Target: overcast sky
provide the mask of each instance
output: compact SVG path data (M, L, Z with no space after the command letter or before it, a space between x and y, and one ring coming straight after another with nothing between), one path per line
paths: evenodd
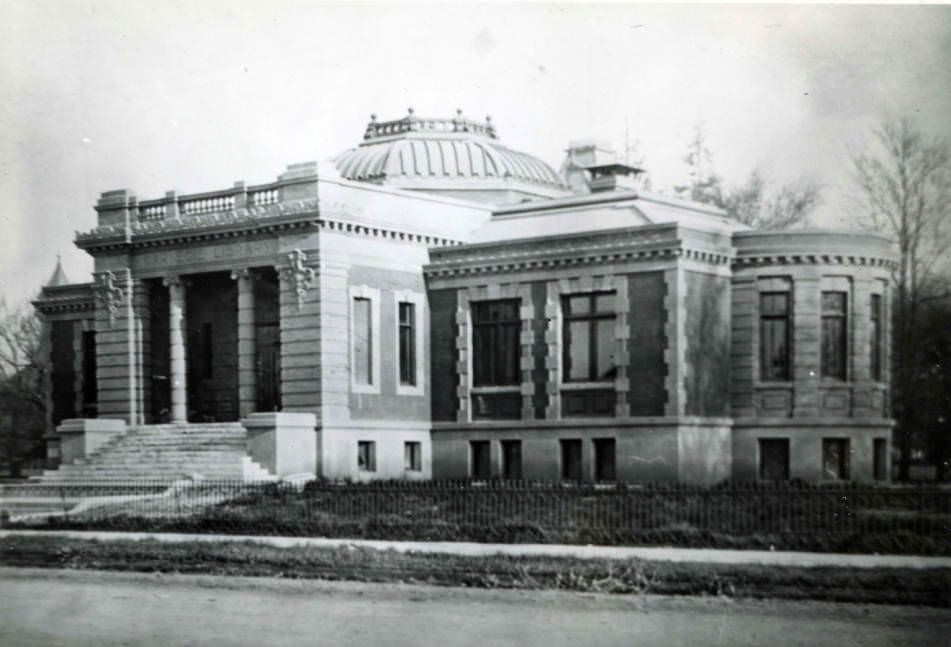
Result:
M58 252L71 281L88 281L92 260L73 246L74 232L95 226L94 202L102 191L128 187L141 199L160 197L168 190L193 192L230 187L234 181L271 182L289 163L329 157L359 142L371 112L386 120L402 117L410 105L422 116L452 116L457 107L474 119L490 114L505 145L534 154L558 168L569 140L596 136L620 147L637 140L656 189L682 182L686 172L681 160L696 123L703 121L718 172L730 183L739 183L757 166L779 182L806 176L824 185L825 202L816 217L821 225L842 226L850 219L848 153L863 147L872 126L886 114L911 114L931 133L951 137L951 7L511 5L322 5L311 2L191 1L76 1L0 0L0 293L15 304L33 296L52 271Z

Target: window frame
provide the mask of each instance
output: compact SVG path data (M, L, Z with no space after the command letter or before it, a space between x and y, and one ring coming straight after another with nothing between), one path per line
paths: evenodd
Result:
M364 285L350 287L348 292L349 330L350 385L352 393L373 394L379 394L381 389L380 354L381 350L380 337L380 290ZM356 326L355 305L356 299L366 299L370 302L369 333L370 345L369 354L370 368L369 375L371 382L366 384L357 381L356 366Z
M584 476L584 452L582 439L578 438L561 438L559 441L559 448L560 470L561 480L565 482L579 482L583 480ZM577 461L567 461L569 448L577 448ZM572 465L577 465L577 475L574 476L570 474Z
M522 323L521 314L522 300L520 296L506 298L474 300L469 301L469 307L471 327L472 371L472 383L473 391L497 389L515 389L520 388L522 380L521 369L521 345L520 338L522 330ZM504 329L515 329L515 345L511 350L514 356L505 358L505 363L493 361L492 374L487 381L476 372L479 367L474 358L481 355L477 343L482 337L476 332L480 329L493 329L497 331L492 335L495 339ZM478 321L478 315L481 309L487 309L491 304L511 303L514 307L514 315L511 319L492 321ZM499 377L500 372L497 368L512 360L510 369L514 369L513 381L501 381ZM498 348L504 350L504 344L497 344ZM499 356L492 354L493 360L498 360Z
M469 475L471 480L482 481L491 479L492 473L491 444L490 440L469 440ZM479 468L483 463L483 461L477 461L477 454L484 450L485 454L485 459L484 464L485 470L485 474L477 473L483 471ZM479 452L475 449L479 447Z
M393 291L394 301L394 333L396 337L395 349L394 376L397 395L422 396L425 392L425 327L427 319L426 302L425 295L416 292L404 290ZM402 379L402 326L400 309L403 304L413 305L414 317L412 338L414 346L412 361L412 368L414 380L414 384L404 383Z
M850 377L849 356L849 321L850 303L849 290L832 288L820 290L820 377L825 381L848 382ZM830 359L827 354L826 322L838 321L840 325L838 338L839 348L836 359L836 365L841 365L839 372L831 372L830 367ZM826 295L840 295L842 300L842 310L833 310L826 307Z
M511 481L519 481L524 479L522 452L522 441L519 439L506 439L500 441L501 469L501 475L503 479ZM512 470L512 455L508 452L512 447L517 448L517 469ZM513 470L516 474L512 474Z
M374 473L377 471L376 452L376 442L368 440L357 440L357 466L358 472L365 473Z
M882 383L883 379L883 326L884 322L883 311L884 299L881 293L871 293L869 301L869 361L869 376L872 381Z
M822 454L821 479L825 481L836 482L843 482L851 480L851 443L849 437L824 437L822 440ZM837 444L839 453L839 458L835 476L830 476L826 468L829 463L828 452L828 448Z
M616 334L618 313L617 303L618 293L617 289L609 289L581 292L561 293L561 384L569 389L573 387L577 388L586 385L613 386L621 367L615 363L613 367L613 374L606 377L599 376L598 357L598 322L612 320L614 324L609 342L614 346L612 355L617 353L617 338ZM588 342L587 349L589 368L588 375L583 378L570 378L571 322L588 321ZM572 315L570 304L572 299L588 297L589 312ZM613 297L610 313L597 310L597 297L609 295Z
M409 472L418 473L422 473L422 445L421 441L404 441L404 471Z
M791 345L792 297L791 290L763 290L758 292L759 296L758 310L759 318L759 383L791 383L793 369L792 365L793 355ZM766 322L782 321L784 325L784 353L785 359L784 376L767 375L767 366L771 366L772 362L767 362L766 354L768 350L765 341L765 332ZM785 311L781 314L765 313L764 303L765 297L776 297L785 296Z
M757 450L758 454L757 473L758 480L771 482L780 481L788 481L790 478L791 446L789 437L762 437L757 439ZM785 455L785 463L783 467L783 476L779 479L765 475L764 446L768 443L783 444Z
M600 483L613 483L617 482L617 445L616 438L612 437L592 438L594 466L594 481ZM609 470L610 474L604 474L602 469L608 465L611 466ZM608 456L610 457L608 463L602 466L602 459ZM606 455L603 453L610 447L610 454Z

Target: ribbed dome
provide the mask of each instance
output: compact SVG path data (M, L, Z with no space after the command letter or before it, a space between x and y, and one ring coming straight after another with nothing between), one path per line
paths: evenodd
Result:
M334 161L342 177L351 180L384 183L419 180L445 180L447 190L458 180L514 181L560 189L565 187L564 181L548 164L530 155L506 148L498 143L492 123L480 124L458 116L454 119L420 119L411 115L393 122L371 121L364 136L365 142L358 147L341 153Z

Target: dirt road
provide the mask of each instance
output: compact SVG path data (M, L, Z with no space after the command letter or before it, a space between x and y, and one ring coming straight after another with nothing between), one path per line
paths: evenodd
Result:
M202 576L181 576L0 568L0 645L67 645L72 646L131 645L408 645L523 645L552 647L584 645L727 645L800 645L845 647L851 645L943 645L951 629L951 611L908 607L777 601L735 601L719 598L591 595L553 592L495 591L440 588L425 586Z

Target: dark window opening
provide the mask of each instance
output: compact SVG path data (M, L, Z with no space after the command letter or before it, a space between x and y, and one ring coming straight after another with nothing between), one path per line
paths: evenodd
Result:
M486 480L490 478L491 474L490 447L489 441L470 441L471 467L470 471L472 479L482 480Z
M415 303L401 302L398 307L399 325L399 376L400 384L405 385L415 386L417 381L416 368L415 329L416 324L415 317Z
M849 439L835 438L827 438L823 440L823 478L829 480L849 480L850 456Z
M883 438L876 438L874 441L874 480L887 480L888 476L888 460L887 439Z
M562 408L563 416L568 417L593 416L600 417L611 416L615 415L615 407L617 396L615 390L603 389L586 389L582 390L562 390Z
M587 382L613 380L616 374L615 354L617 347L615 331L615 292L564 296L562 302L564 319L563 336L564 382Z
M784 481L789 479L789 440L784 438L764 438L759 440L759 478L764 480L777 481Z
M881 381L882 377L882 329L881 325L882 321L882 299L881 295L873 294L870 299L870 370L871 378L876 381Z
M370 472L376 472L375 442L371 441L358 441L358 452L357 459L359 471Z
M417 441L408 441L404 443L404 469L407 471L421 471L422 467L421 458L421 443Z
M582 441L579 439L564 439L560 441L561 455L561 471L562 479L566 481L580 481L582 478Z
M83 403L83 416L93 418L97 416L98 387L97 383L96 336L95 331L82 331L82 363L83 391L82 395Z
M473 419L517 419L521 418L522 396L519 392L513 393L472 393Z
M821 298L822 310L822 330L821 363L822 377L845 380L847 376L847 296L846 292L822 292Z
M506 441L501 441L502 457L502 477L506 480L519 480L523 479L522 472L521 441L515 440L510 440Z
M613 438L602 438L593 440L594 449L595 469L595 480L599 482L608 482L616 480L616 440Z
M789 292L772 292L760 294L760 380L765 381L790 381Z
M373 372L372 359L372 334L371 303L370 299L357 297L353 299L353 345L354 379L356 384L365 385L372 385Z
M516 385L520 383L519 358L521 321L519 317L520 300L515 299L477 302L471 304L473 346L472 350L473 378L473 386L493 386Z

